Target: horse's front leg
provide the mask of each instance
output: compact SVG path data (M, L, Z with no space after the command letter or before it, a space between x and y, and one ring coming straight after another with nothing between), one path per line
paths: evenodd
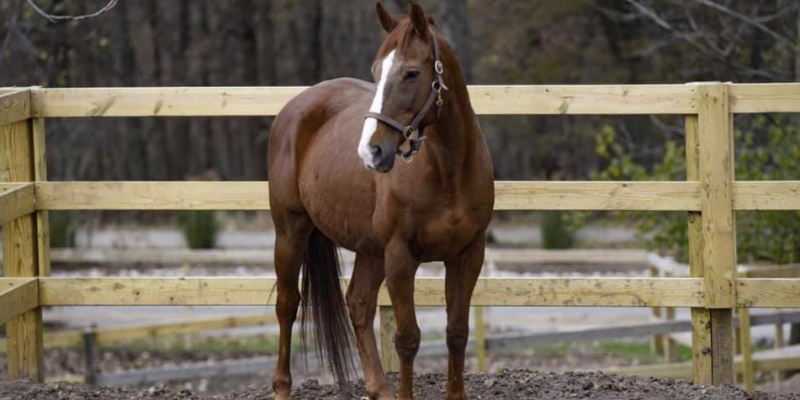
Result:
M395 345L400 363L400 383L398 391L398 400L408 400L413 399L413 363L420 346L420 331L415 314L414 299L414 284L415 274L419 264L411 254L405 243L392 243L385 249L385 267L387 288L391 299L395 315L397 329L395 337Z
M446 272L445 283L447 318L446 339L449 353L447 391L446 392L446 400L459 400L466 399L464 384L464 367L465 351L469 334L469 316L471 297L483 264L485 247L485 238L481 234L459 257L445 262Z
M383 260L372 258L362 254L356 254L354 269L347 293L347 299L350 315L356 338L364 375L367 391L371 399L384 400L394 400L392 392L381 365L374 333L373 326L380 286L384 279L384 267Z

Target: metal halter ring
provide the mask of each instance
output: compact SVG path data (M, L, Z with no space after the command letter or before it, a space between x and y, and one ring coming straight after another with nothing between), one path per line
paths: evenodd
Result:
M442 75L444 71L443 67L443 63L439 60L436 60L434 64L436 74Z
M434 80L431 85L432 89L433 90L437 93L440 93L442 89L442 87L440 83L436 80Z

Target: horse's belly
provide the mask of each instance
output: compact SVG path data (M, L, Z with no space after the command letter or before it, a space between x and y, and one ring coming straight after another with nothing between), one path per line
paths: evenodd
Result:
M300 194L307 212L317 228L338 245L347 249L377 257L382 257L383 249L372 228L372 215L374 207L374 189L367 171L360 165L343 159L331 160L318 161L317 167L311 167L301 173L300 186ZM321 152L312 156L324 158L330 156ZM349 154L341 154L342 158L349 157Z
M346 210L339 208L319 208L316 206L307 207L307 209L316 227L339 246L358 253L362 253L374 257L379 258L383 258L383 247L378 239L372 231L370 221L362 216L356 216Z

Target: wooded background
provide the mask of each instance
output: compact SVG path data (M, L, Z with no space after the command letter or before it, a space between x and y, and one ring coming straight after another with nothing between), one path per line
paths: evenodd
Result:
M370 79L370 65L384 35L376 19L374 1L276 0L174 0L120 0L116 8L94 19L52 23L37 15L25 0L0 0L0 86L40 85L50 87L115 86L238 86L311 85L326 79L343 76ZM800 55L800 9L797 0L592 0L536 1L420 0L456 47L471 84L679 83L704 80L751 82L797 81ZM49 177L54 180L179 180L213 171L223 180L265 180L269 118L199 118L123 119L47 120ZM610 130L621 149L637 163L648 167L660 162L668 142L682 137L682 119L646 117L613 118L566 117L482 117L482 125L493 152L498 179L583 179L614 162L598 152L598 139ZM84 14L101 8L107 1L38 0L37 4L52 14ZM408 11L408 0L386 0L383 5L397 14Z

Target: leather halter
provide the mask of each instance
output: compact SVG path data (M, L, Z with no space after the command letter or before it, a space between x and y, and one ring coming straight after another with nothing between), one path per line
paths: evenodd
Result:
M434 78L431 84L431 92L423 106L408 125L404 125L392 118L384 114L368 111L365 118L373 118L382 122L400 132L409 143L409 150L403 151L398 148L395 154L401 156L407 163L412 160L414 155L418 153L425 138L424 133L424 126L419 126L422 120L434 104L436 105L436 120L438 121L440 116L443 103L441 91L450 89L444 84L443 77L444 68L439 56L439 48L436 34L433 29L429 28L431 34L433 46L434 68ZM414 132L416 132L416 138L414 138Z

